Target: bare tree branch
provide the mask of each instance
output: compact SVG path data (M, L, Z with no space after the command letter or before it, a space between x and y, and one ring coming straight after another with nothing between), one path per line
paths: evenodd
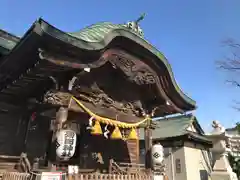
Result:
M238 106L232 106L232 108L238 111L240 111L240 107Z
M238 81L232 80L228 80L225 82L231 83L231 84L240 88L240 83L236 82Z
M222 60L216 62L218 69L220 69L226 71L228 75L231 75L226 82L240 89L240 48L240 43L237 42L233 39L226 39L226 40L222 42L223 47L227 48L228 52L229 52L227 56ZM240 101L238 101L234 100L234 105L231 107L239 111L240 111ZM240 128L240 125L239 126Z
M234 106L233 104L232 108L238 111L240 111L240 102L235 100L234 101ZM240 128L240 125L239 126Z
M237 73L235 72L240 72L240 44L236 42L232 39L228 39L224 41L223 40L223 45L229 49L230 55L227 56L222 60L215 62L217 63L217 67L219 68L227 71ZM238 85L237 83L233 83L233 85ZM240 87L239 85L238 87Z

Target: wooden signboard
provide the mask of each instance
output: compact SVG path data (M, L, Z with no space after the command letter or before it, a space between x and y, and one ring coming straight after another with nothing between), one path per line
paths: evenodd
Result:
M41 176L41 180L63 180L63 173L61 172L42 172Z

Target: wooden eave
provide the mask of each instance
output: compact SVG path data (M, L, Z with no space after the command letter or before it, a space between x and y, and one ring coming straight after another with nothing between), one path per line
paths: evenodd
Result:
M199 144L201 144L210 148L212 148L212 141L209 140L204 137L199 135L195 135L194 133L188 133L184 134L180 136L173 137L161 138L153 139L153 142L159 142L167 144L169 144L169 142L173 142L171 143L178 142L185 142L187 141Z
M42 63L43 67L46 63L48 67L43 72L47 74L42 74L35 71L34 68L40 62L40 58L38 56L39 48L51 49L51 51L56 52L64 48L66 56L78 58L78 59L83 58L86 64L86 57L96 57L100 55L103 49L108 48L113 45L122 46L122 48L132 52L132 53L142 57L149 57L149 64L154 67L156 72L158 73L161 78L164 73L166 78L161 79L160 84L168 98L177 108L181 112L192 110L196 108L194 101L186 101L173 86L170 76L171 73L168 72L166 65L164 65L163 61L159 61L159 58L151 52L150 45L138 37L134 34L123 29L118 30L106 35L105 39L101 42L97 43L90 43L74 37L55 28L41 19L38 19L20 40L17 44L3 60L0 64L0 96L7 96L18 93L20 89L29 89L30 92L29 84L32 84L32 91L36 88L36 84L47 81L48 76L52 73L47 73L49 69L56 68L56 71L63 72L68 70L71 68L57 65L46 61ZM25 81L28 86L23 86L24 83L15 83L18 81ZM131 48L133 44L135 48Z

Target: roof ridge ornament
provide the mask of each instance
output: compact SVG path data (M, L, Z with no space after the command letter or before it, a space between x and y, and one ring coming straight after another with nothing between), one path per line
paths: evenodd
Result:
M146 13L142 13L144 14L141 14L139 18L135 21L136 24L140 24L138 23L143 20L145 17Z
M144 36L144 35L143 31L139 25L139 22L143 20L146 14L145 13L141 14L141 15L137 20L133 21L127 22L127 24L125 24L125 28L126 27L130 29L142 37Z

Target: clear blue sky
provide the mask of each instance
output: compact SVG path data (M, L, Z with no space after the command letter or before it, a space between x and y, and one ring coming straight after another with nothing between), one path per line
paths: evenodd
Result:
M240 40L240 0L201 0L197 1L191 0L123 0L119 1L109 0L89 0L85 1L75 0L42 0L38 1L30 0L1 0L0 21L0 28L4 29L17 35L22 35L38 17L42 17L51 24L65 31L76 31L88 25L101 21L110 21L114 23L123 23L127 21L136 19L142 12L146 12L146 17L141 24L145 34L146 39L162 51L169 60L172 66L176 79L183 91L197 101L198 107L196 114L204 129L209 129L211 120L216 119L226 126L232 126L236 121L240 121L239 113L231 108L232 102L235 97L240 99L238 90L225 84L226 75L216 69L215 65L215 61L223 58L225 52L221 45L221 41L227 38L232 37Z

